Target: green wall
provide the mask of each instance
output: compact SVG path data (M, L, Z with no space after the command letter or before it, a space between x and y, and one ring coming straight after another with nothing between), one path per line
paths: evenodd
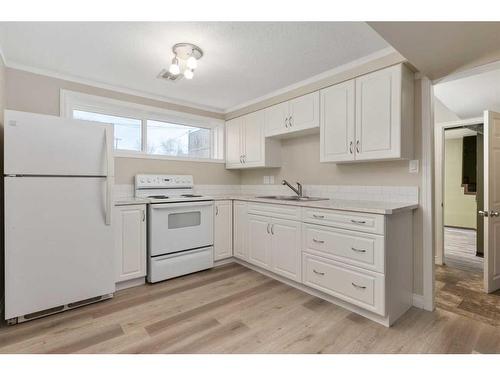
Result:
M456 139L449 139L445 140L445 168L444 191L444 225L476 229L476 214L477 208L476 199L476 195L468 195L464 194L464 189L461 185L462 169L462 155L463 141L461 137Z

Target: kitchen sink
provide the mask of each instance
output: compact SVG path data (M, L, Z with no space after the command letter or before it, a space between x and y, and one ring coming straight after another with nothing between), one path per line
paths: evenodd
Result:
M275 195L271 195L269 196L258 196L255 198L268 199L280 200L289 201L315 201L328 200L328 198L315 197L301 196L303 197L295 196L291 196Z

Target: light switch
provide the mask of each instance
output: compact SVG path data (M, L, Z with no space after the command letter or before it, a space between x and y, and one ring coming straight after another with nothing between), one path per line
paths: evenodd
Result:
M269 184L270 182L269 183L270 179L270 176L264 176L263 179L263 183L265 184Z
M409 173L411 173L415 174L419 172L419 160L410 160L409 163Z
M269 176L269 184L274 184L275 182L275 178L272 174L272 176Z

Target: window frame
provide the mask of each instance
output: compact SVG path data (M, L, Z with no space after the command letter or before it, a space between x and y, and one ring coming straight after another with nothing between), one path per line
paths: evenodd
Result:
M225 124L224 120L176 111L98 96L62 89L60 91L60 117L73 118L73 110L77 110L97 113L114 116L132 118L141 120L141 151L127 150L114 150L114 157L136 158L168 160L220 163L225 163L224 157L225 153L224 146L224 130ZM199 158L152 154L147 153L147 120L157 121L195 127L210 129L211 154L210 158Z

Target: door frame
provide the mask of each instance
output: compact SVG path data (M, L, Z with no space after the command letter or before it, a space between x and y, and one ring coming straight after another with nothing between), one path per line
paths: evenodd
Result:
M438 123L435 126L434 132L435 142L435 250L435 264L439 265L443 265L444 255L444 180L444 160L445 140L444 133L446 129L448 129L462 126L482 124L484 123L484 117L478 117L474 118Z

